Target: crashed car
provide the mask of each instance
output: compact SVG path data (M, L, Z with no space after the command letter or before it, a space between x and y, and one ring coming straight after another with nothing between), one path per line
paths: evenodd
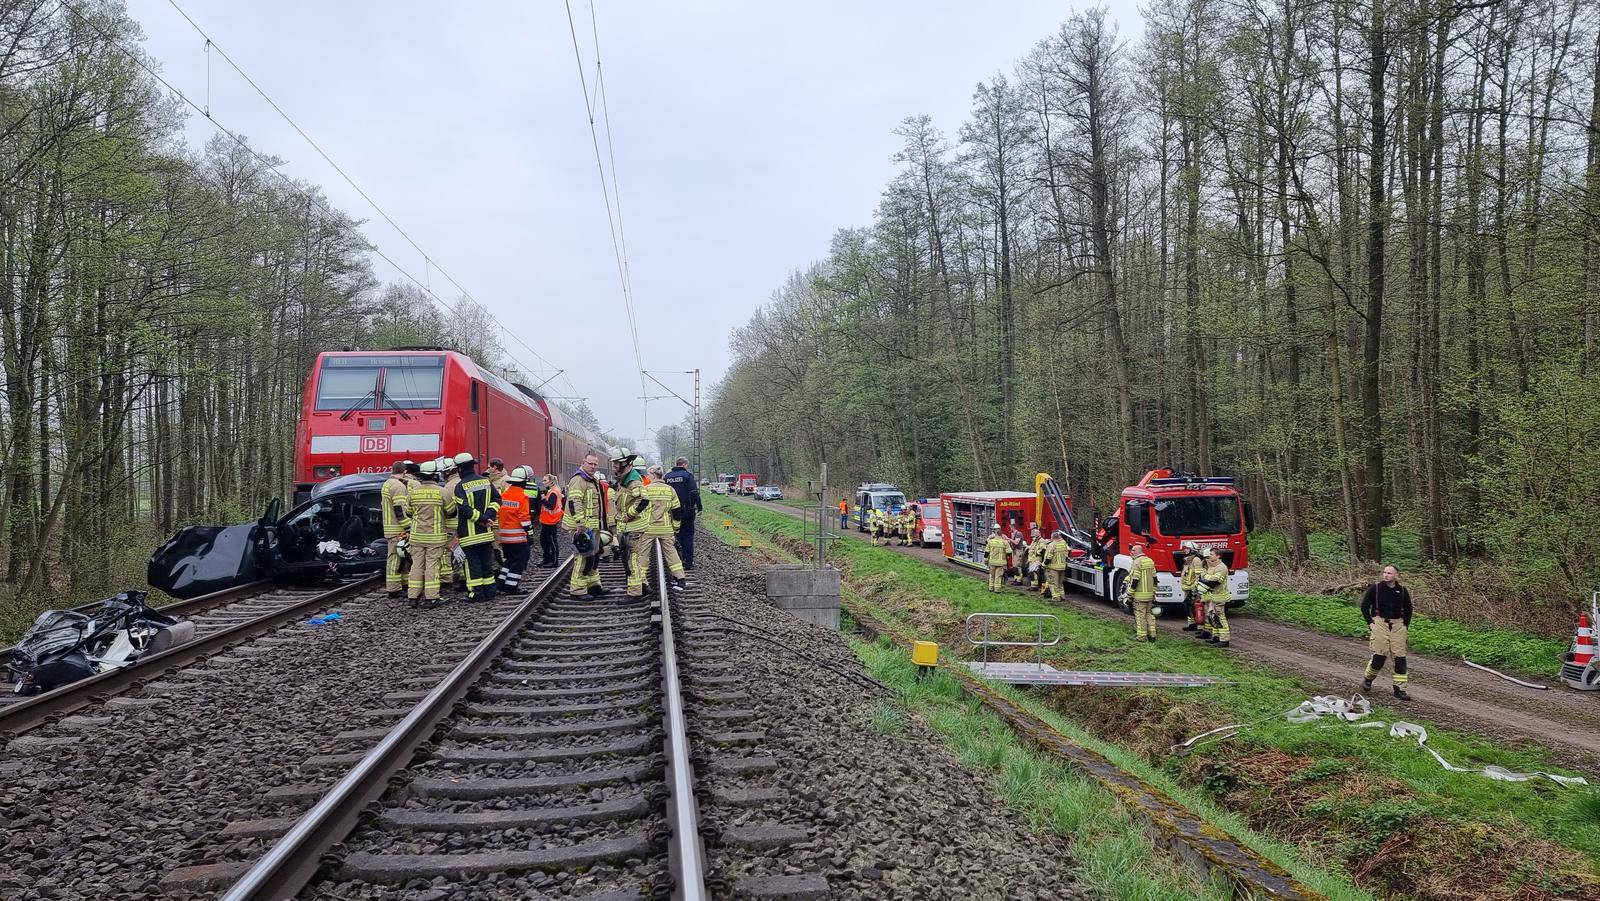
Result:
M281 501L274 498L259 521L231 526L190 526L183 528L152 554L147 567L147 580L152 587L181 600L266 578L282 583L336 581L381 572L388 549L382 533L381 487L388 474L366 473L333 478L314 487L307 499L283 515Z

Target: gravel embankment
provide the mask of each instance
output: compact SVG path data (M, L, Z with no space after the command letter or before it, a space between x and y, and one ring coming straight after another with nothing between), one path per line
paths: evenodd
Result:
M859 661L838 633L804 624L764 601L765 577L739 553L706 534L698 547L697 570L689 575L703 590L703 610L726 620L690 613L686 620L704 626L727 625L726 656L737 662L738 690L750 695L737 706L753 709L758 716L738 728L765 732L746 749L713 743L704 728L697 730L695 770L703 788L702 812L712 873L736 889L762 877L820 873L827 879L827 898L1054 899L1084 897L1063 839L1034 830L991 791L989 776L960 766L938 736L911 717L900 730L881 731L872 725L873 714L894 700L869 682L833 671L864 674ZM780 823L804 832L803 840L752 853L761 836L746 827ZM782 798L753 809L718 803L718 791L774 788ZM748 755L776 757L776 769L736 775L737 760ZM692 688L697 677L693 647L683 663Z
M344 769L338 759L319 761L314 757L364 750L372 739L338 736L346 731L386 729L410 704L384 695L427 688L510 608L508 600L476 607L458 603L422 613L374 592L342 605L343 621L328 626L291 625L203 663L163 677L144 689L0 744L1 896L9 899L150 898L202 894L227 883L275 837L269 825L261 836L239 835L240 823L299 815ZM210 866L208 871L182 870L188 881L173 881L180 868Z

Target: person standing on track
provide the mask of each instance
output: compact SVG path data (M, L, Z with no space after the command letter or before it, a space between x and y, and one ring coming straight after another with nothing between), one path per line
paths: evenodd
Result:
M1373 655L1365 671L1363 690L1370 692L1375 678L1383 670L1388 656L1394 656L1393 695L1400 700L1410 700L1405 687L1409 679L1407 665L1407 633L1413 614L1413 605L1409 591L1399 580L1397 568L1391 564L1383 568L1381 581L1368 587L1361 600L1361 612L1369 627L1369 647Z
M543 477L543 491L540 498L539 511L541 559L538 568L554 568L558 565L559 547L558 531L562 518L564 506L562 494L554 474L548 474Z
M460 551L456 518L452 516L447 519L445 528L447 536L446 549L440 564L441 584L457 590L463 589L464 585L457 578L459 568L455 556ZM454 498L460 479L454 457L447 456L441 458L438 464L439 477L443 479L442 490L447 497Z
M1136 543L1131 546L1132 561L1128 577L1128 589L1132 604L1136 631L1135 641L1154 642L1156 630L1153 611L1156 589L1157 575L1154 560L1145 554L1143 545Z
M652 550L656 544L660 545L673 590L682 591L686 586L684 565L679 558L673 541L675 516L680 507L678 493L663 479L656 479L643 486L636 482L634 492L624 496L629 507L641 527L634 537L632 548L633 560L628 582L627 594L631 597L642 598L645 584L655 572Z
M503 494L508 484L508 475L503 458L494 457L489 461L486 476L497 491Z
M460 480L455 489L454 496L457 506L457 528L458 540L465 557L464 566L468 602L482 602L492 600L496 594L493 566L493 543L501 498L488 477L477 473L475 460L469 452L463 452L455 457Z
M664 481L676 491L679 502L679 513L677 521L676 542L684 568L688 570L694 570L694 528L697 514L703 510L702 500L697 478L688 468L688 459L680 456L675 462L671 471L666 474Z
M1046 596L1058 600L1064 599L1064 578L1070 554L1069 546L1062 531L1056 530L1048 546L1045 559L1047 582Z
M445 495L437 481L438 467L436 461L427 461L420 465L417 485L410 491L408 516L404 524L412 550L412 560L408 595L411 606L425 608L437 607L441 602L440 566L448 551L446 521L456 513L455 497Z
M989 575L988 586L990 593L999 593L1004 585L1004 577L1010 545L1000 532L1000 528L997 524L991 526L990 534L985 546L985 558Z
M1228 624L1226 609L1230 596L1228 584L1229 570L1218 549L1212 546L1206 550L1206 565L1200 577L1200 585L1204 593L1207 621L1213 622L1211 640L1219 647L1229 647L1231 631Z
M393 463L390 477L383 483L380 491L383 533L387 544L387 554L385 566L385 587L389 600L399 600L406 593L406 576L402 569L404 548L402 544L410 484L406 478L408 461L403 460Z
M585 456L582 464L569 480L565 493L565 508L563 526L574 535L574 543L582 555L574 564L569 584L570 594L575 597L602 597L605 593L598 568L600 548L598 534L607 526L606 513L607 499L602 492L598 456L592 453Z
M501 492L496 537L501 548L503 561L497 577L499 592L513 595L522 594L521 579L530 557L529 536L533 526L531 508L532 504L525 487L532 474L524 467L518 466L507 474L505 491Z

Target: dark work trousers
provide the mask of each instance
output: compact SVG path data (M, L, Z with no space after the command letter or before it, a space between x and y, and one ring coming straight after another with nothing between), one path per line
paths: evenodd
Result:
M462 547L465 557L466 582L469 601L484 601L493 599L496 594L496 582L493 566L493 545L490 541Z
M677 527L676 542L680 558L686 569L692 569L694 565L694 536L695 512L691 510L684 514Z
M498 574L498 586L500 591L513 594L520 593L522 576L530 557L531 548L527 541L520 542L502 542L501 547L503 562Z
M546 567L554 567L557 563L557 558L559 551L558 532L560 525L559 523L541 523L540 527L539 538L542 559L539 565Z

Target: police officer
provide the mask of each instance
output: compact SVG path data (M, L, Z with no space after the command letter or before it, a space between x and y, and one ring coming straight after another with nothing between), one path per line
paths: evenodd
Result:
M676 491L679 503L676 536L676 543L685 570L694 570L694 528L697 514L703 510L698 482L694 474L688 470L688 459L680 456L675 462L673 467L664 477L664 481Z
M654 570L653 547L660 545L673 590L682 591L686 587L684 566L679 558L673 540L674 534L675 512L680 509L678 494L664 479L654 479L647 486L635 483L631 493L623 496L640 527L634 534L632 545L633 559L629 577L627 593L631 597L642 597L645 583Z
M526 467L518 466L507 473L506 488L501 494L496 536L502 551L503 562L497 577L499 591L509 594L522 594L521 580L530 556L530 533L533 527L531 509L533 502L527 493L526 486L531 474Z
M1405 688L1408 681L1407 658L1407 633L1413 613L1412 599L1407 588L1399 582L1397 569L1391 564L1383 569L1382 580L1368 587L1361 602L1361 612L1369 627L1369 647L1373 655L1366 669L1362 688L1370 693L1375 678L1384 667L1387 657L1394 656L1393 693L1397 699L1407 700L1411 699Z
M1046 550L1045 558L1047 582L1046 596L1059 600L1064 598L1064 575L1067 568L1070 553L1068 544L1062 531L1056 530Z
M407 466L409 461L402 460L393 463L390 477L383 483L380 491L383 533L387 544L387 554L385 568L385 588L390 599L398 600L406 593L406 576L403 570L403 555L405 548L401 538L404 532L410 484L407 480Z
M1136 633L1135 640L1154 642L1156 630L1153 611L1157 579L1156 567L1153 559L1146 555L1143 544L1136 543L1131 546L1132 560L1128 576L1127 587L1132 603Z
M574 537L574 543L581 556L574 564L568 590L575 597L599 597L605 594L599 571L600 535L608 524L606 513L607 500L603 491L597 454L587 454L578 470L570 478L565 491L565 510L563 525Z
M432 608L442 603L440 595L441 584L440 565L448 553L446 521L456 513L456 498L444 494L437 481L438 465L436 461L426 461L419 466L418 483L410 490L408 516L405 522L412 558L408 596L413 607Z
M1213 624L1211 640L1219 647L1228 647L1231 634L1227 619L1226 608L1230 595L1228 584L1229 571L1217 548L1213 547L1206 550L1206 565L1200 577L1200 584L1204 592L1208 618Z
M990 534L985 546L985 558L989 576L989 592L999 593L1004 585L1004 577L1010 544L1000 533L1000 528L997 524L991 526Z
M492 600L496 594L492 550L498 518L500 497L489 478L477 472L477 463L470 452L462 452L455 457L459 479L454 492L457 508L457 539L463 552L467 600L472 603Z
M540 495L539 508L540 538L541 559L538 568L553 568L558 565L559 545L558 532L564 509L564 499L554 474L547 474L542 478L544 489Z

